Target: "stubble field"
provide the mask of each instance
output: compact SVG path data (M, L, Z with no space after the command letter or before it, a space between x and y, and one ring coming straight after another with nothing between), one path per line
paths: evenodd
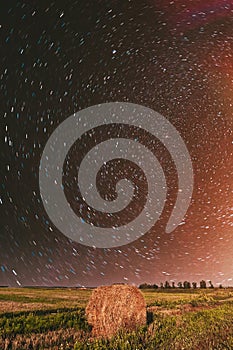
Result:
M233 349L233 289L226 289L184 290L180 289L160 290L142 290L147 304L148 324L136 331L128 333L123 330L116 336L110 339L93 339L90 332L91 330L85 319L85 308L92 292L92 289L76 289L60 288L56 289L18 288L13 289L7 288L0 288L0 349L76 349L102 349L137 350L145 349L154 350L158 349L169 350L188 350Z

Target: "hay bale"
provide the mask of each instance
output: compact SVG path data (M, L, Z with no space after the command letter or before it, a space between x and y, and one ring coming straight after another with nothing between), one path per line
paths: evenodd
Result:
M88 323L92 326L92 335L95 336L110 337L115 334L120 330L133 330L142 325L146 325L146 304L143 296L139 289L133 286L125 285L114 285L101 287L94 290L91 296L88 304L86 308L86 314Z

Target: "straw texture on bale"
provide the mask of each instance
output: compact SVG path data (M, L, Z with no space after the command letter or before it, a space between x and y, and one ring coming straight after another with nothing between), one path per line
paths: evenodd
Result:
M101 287L94 290L91 296L88 304L86 308L86 315L88 323L92 326L92 335L95 336L110 337L116 334L120 330L133 330L142 325L146 325L146 304L143 296L139 289L133 286L125 285L114 285Z

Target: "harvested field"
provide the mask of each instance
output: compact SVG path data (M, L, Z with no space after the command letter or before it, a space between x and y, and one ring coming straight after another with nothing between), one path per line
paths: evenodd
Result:
M84 350L113 350L117 349L162 350L172 349L177 350L220 350L233 349L233 310L232 289L212 289L190 291L180 290L143 290L142 293L147 304L148 324L134 331L122 330L112 338L94 338L85 316L85 310L93 290L67 289L34 289L27 288L11 289L5 288L0 290L0 348L5 350L30 349L42 350L46 349L57 350L65 349Z

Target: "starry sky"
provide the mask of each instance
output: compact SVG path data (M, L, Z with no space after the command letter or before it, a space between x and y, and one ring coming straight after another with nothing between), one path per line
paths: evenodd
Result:
M0 203L1 213L0 240L0 285L21 286L27 285L56 286L93 286L118 282L139 284L143 282L158 283L167 280L177 282L187 280L199 282L203 278L216 284L233 285L233 41L233 0L199 0L95 1L9 1L1 2L0 9L1 62L0 69L1 113L1 149ZM191 204L181 225L170 234L165 233L165 227L177 190L177 180L176 171L167 151L147 134L139 136L158 156L166 174L170 195L163 214L151 230L141 238L127 245L109 249L92 248L71 241L54 226L44 209L39 190L39 167L41 155L49 137L59 124L72 114L95 104L118 101L129 102L148 107L162 114L178 130L186 145L192 159L194 174L194 189ZM75 207L75 200L72 196L75 186L72 166L78 153L91 145L91 135L87 135L86 141L75 145L71 151L69 160L64 167L64 180L65 190L71 204ZM120 164L121 170L128 170L124 164ZM140 192L137 197L143 203Z

